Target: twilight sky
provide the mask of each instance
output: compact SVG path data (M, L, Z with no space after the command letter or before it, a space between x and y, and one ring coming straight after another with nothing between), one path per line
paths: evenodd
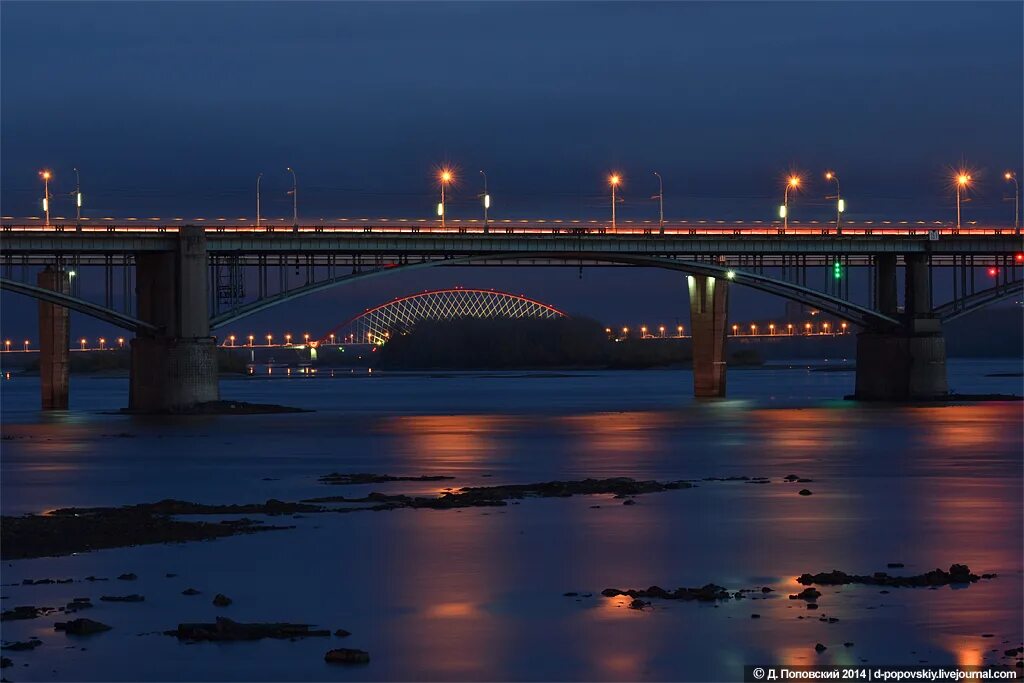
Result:
M603 178L612 168L625 174L623 215L656 217L654 169L666 178L666 214L681 218L772 218L785 171L796 168L813 181L794 203L793 218L828 218L822 171L837 168L853 217L944 218L949 217L948 169L963 160L977 172L978 188L968 210L991 221L1012 219L1001 171L1022 166L1024 6L1019 2L643 3L396 3L4 2L0 8L1 213L18 217L39 214L38 168L54 169L54 193L70 192L75 165L81 170L88 212L97 216L252 216L256 175L262 171L266 213L284 216L289 210L287 165L299 171L300 214L308 220L346 216L429 216L434 206L433 167L447 160L462 176L448 215L476 217L479 168L488 172L496 217L601 217L607 211ZM685 292L678 275L624 269L588 271L580 281L574 269L460 269L396 278L317 296L295 307L254 319L250 327L322 328L389 297L427 287L460 284L506 288L615 323L685 320ZM34 336L34 305L4 294L3 333ZM734 298L737 316L752 312L766 300L746 293ZM76 318L75 335L101 328Z

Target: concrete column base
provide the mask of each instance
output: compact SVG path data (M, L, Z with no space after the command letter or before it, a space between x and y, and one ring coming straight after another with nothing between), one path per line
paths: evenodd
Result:
M865 332L858 335L857 346L855 399L870 401L908 401L937 399L948 395L945 340L940 331L928 331L938 329L938 321L917 320L907 330L895 332Z
M142 337L131 340L131 362L129 410L133 412L148 413L181 412L198 404L219 400L218 369L215 340L211 337L193 338L153 338Z
M42 410L67 410L69 398L69 357L70 325L68 308L40 300L39 307L39 363ZM37 275L38 286L65 294L70 293L70 281L66 271L49 266Z
M726 396L726 361L725 350L727 319L728 288L727 281L708 276L687 276L690 305L690 326L692 338L692 358L694 382L694 396L700 398L718 398Z

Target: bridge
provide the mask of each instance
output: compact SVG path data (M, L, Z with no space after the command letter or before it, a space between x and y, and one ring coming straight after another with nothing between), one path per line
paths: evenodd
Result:
M900 400L933 398L947 394L942 322L1021 293L1024 245L1016 229L974 225L958 229L949 225L882 221L869 224L801 224L702 222L619 226L614 230L604 222L509 222L507 228L487 230L478 224L438 226L368 221L364 224L276 226L226 225L3 225L0 231L0 288L39 299L43 407L67 406L67 309L94 316L133 332L130 407L142 411L173 410L218 397L214 331L247 316L319 291L390 274L443 266L655 267L683 273L689 298L694 362L694 395L704 398L726 395L725 344L729 289L744 285L828 312L859 328L856 395L861 399ZM105 298L103 305L75 297L76 279L87 268L103 271ZM935 304L934 274L948 271L952 290L948 300ZM865 289L850 294L850 269L865 270ZM902 297L897 282L902 270Z

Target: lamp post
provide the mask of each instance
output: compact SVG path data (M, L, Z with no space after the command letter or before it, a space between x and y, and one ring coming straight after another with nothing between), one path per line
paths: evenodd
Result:
M612 227L613 232L616 232L616 204L617 200L616 193L617 188L621 183L621 178L619 174L613 174L609 177L609 181L611 188L611 205Z
M1020 195L1019 184L1015 173L1011 171L1007 171L1003 174L1005 179L1014 183L1015 190L1014 219L1014 224L1015 234L1020 235Z
M484 217L483 226L485 234L489 232L488 223L488 213L491 201L488 191L487 174L482 170L478 172L483 176L484 189L482 197L482 200L484 212Z
M841 221L841 216L845 209L845 203L841 196L838 175L832 171L827 171L825 175L826 180L835 182L836 188L836 193L835 198L837 202L837 216L836 223L837 235L842 234Z
M958 231L961 227L961 192L968 186L972 179L968 173L962 171L955 177L956 189L956 210L957 214L956 227Z
M295 171L292 167L287 167L287 171L291 173L293 178L293 188L290 193L293 197L293 228L298 229L297 206L297 179Z
M76 166L73 170L75 174L76 184L76 188L74 193L76 205L76 225L81 223L81 213L83 198L80 186L80 180L79 171Z
M791 188L794 189L798 187L800 183L800 177L793 175L788 178L784 192L784 203L780 208L780 217L784 220L783 229L783 234L788 228L788 195Z
M441 194L437 212L441 220L441 227L444 228L446 224L446 186L452 182L454 176L451 170L447 168L443 168L439 173L438 177L440 184Z
M259 228L261 223L261 204L260 187L261 181L263 174L259 173L257 178L256 187L256 227Z
M659 234L664 234L664 227L663 180L659 172L652 172L659 179L659 192L657 196L659 203Z
M5 349L5 351L10 351L11 341L8 339L4 341Z
M39 173L44 182L43 208L45 216L45 225L50 227L50 209L49 202L50 196L48 188L48 182L52 175L49 170L44 170Z

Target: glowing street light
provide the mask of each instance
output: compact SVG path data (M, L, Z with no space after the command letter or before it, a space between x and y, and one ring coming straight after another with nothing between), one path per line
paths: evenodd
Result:
M261 204L260 187L261 181L263 174L259 173L257 178L256 187L256 228L260 227L261 219Z
M647 330L648 328L644 325L645 326L641 326L641 338L645 338L647 335Z
M616 193L618 186L622 183L621 175L614 173L609 176L609 183L611 187L611 199L612 221L612 231L616 233L616 206L617 200Z
M74 194L76 205L76 224L81 224L81 211L83 202L83 198L80 186L80 180L79 171L76 166L73 170L75 174L76 184L76 188Z
M972 180L971 175L964 171L960 171L955 178L956 190L956 203L957 219L956 226L959 231L961 225L961 194L962 190L966 189Z
M824 334L828 334L829 332L830 325L827 321L823 323L823 328Z
M659 191L657 197L659 201L659 234L664 234L664 208L663 179L659 172L652 172L659 179Z
M304 342L307 346L309 343L310 338L310 334L309 333L305 333L303 334Z
M449 184L453 182L454 178L453 172L448 168L443 168L439 171L438 178L441 190L440 201L436 212L441 219L441 228L445 227L446 219L446 189Z
M836 222L837 234L841 234L841 218L842 214L845 210L845 202L841 197L839 181L837 174L832 171L827 171L825 174L825 179L834 182L836 186L836 193L835 198L837 202L837 218Z
M787 326L787 330L789 335L793 335L793 327L794 327L792 323L788 323Z
M81 338L83 339L80 339L81 350L85 351L87 341L85 338Z
M251 348L254 344L254 335L249 333L248 338L248 344Z
M43 209L45 214L45 225L50 227L50 203L49 205L50 196L48 187L48 183L52 176L51 172L48 170L44 170L40 172L40 176L44 181Z
M1016 174L1011 171L1005 171L1004 176L1005 180L1013 182L1015 188L1014 221L1015 234L1020 234L1020 193L1018 180Z
M105 350L106 339L101 337L99 340L100 348L101 350Z
M683 334L684 329L683 325L678 325L677 328L678 336L682 338Z
M848 326L848 323L844 321L845 322L842 322L840 326L843 334L845 334L847 330Z
M331 344L333 345L335 341L335 333L331 333L329 336Z
M769 331L770 335L774 335L775 333L775 329L776 327L774 323L770 323L769 326Z
M492 201L488 192L487 175L482 169L479 172L483 178L484 188L482 197L482 201L484 212L484 217L483 226L485 234L489 232L488 223L488 212Z
M291 343L292 336L289 332L284 335L286 345L290 345Z
M287 167L286 170L291 173L293 180L293 189L287 194L291 194L293 198L293 228L298 228L297 207L297 179L295 171L292 167Z
M664 325L660 325L659 328L660 336L664 338L666 329Z
M628 336L629 332L629 328L627 327L623 327L622 330L623 336Z
M123 337L118 337L117 341L119 348L123 349L124 344L125 340Z
M812 327L811 323L808 322L804 325L805 329L805 333L810 336Z
M267 345L268 347L272 345L272 338L273 338L272 334L267 334L266 337L267 341Z
M780 217L784 219L783 232L788 228L788 196L790 189L795 189L799 187L800 181L799 176L791 175L787 180L784 191L784 202L779 211Z
M10 351L11 341L8 339L4 341L5 349L5 351Z
M751 335L752 335L756 336L757 332L757 325L752 323L750 326L751 330Z
M732 327L732 331L734 336L736 336L738 333L738 327L740 327L736 324L733 324Z
M29 340L24 340L23 345L25 353L26 352L28 352L30 343Z
M235 335L229 335L228 340L229 338L230 346L234 347L235 345L235 339L236 339Z

